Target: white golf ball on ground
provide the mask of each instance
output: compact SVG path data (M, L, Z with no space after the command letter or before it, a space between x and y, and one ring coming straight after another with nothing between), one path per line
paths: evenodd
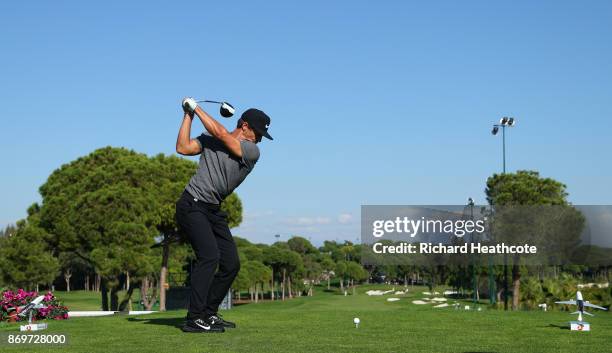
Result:
M355 325L358 325L360 323L360 319L358 318L354 318L353 321Z

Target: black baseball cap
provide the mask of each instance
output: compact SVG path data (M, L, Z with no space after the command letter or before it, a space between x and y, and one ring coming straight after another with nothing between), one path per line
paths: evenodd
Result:
M250 108L243 113L241 117L242 120L248 123L251 128L257 133L271 140L274 140L267 131L270 124L271 118L262 111L254 108Z

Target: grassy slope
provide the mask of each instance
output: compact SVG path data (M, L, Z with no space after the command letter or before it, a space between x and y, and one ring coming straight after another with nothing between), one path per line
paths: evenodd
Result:
M319 352L464 352L468 351L507 352L606 352L612 340L612 315L600 312L595 318L589 318L593 332L577 333L563 328L572 317L565 312L506 312L487 310L481 312L433 308L411 304L410 299L422 297L417 293L397 302L386 302L386 297L369 297L363 294L347 297L320 292L315 297L295 299L291 301L242 305L225 314L227 319L236 321L240 327L222 334L184 334L178 329L186 312L180 311L134 317L120 316L101 318L77 318L64 321L50 322L48 333L56 332L67 333L71 342L68 347L46 349L55 351L94 352L134 352L138 351L157 352ZM15 332L16 326L3 324L0 330ZM352 323L352 318L358 316L362 323L357 330ZM67 299L67 304L78 303L78 297ZM16 351L3 345L1 351ZM27 351L40 351L40 348L30 347Z

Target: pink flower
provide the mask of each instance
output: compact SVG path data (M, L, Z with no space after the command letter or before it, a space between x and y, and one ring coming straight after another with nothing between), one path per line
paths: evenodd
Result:
M11 301L13 300L15 295L14 294L12 291L8 290L3 293L3 299L6 301Z
M8 291L0 292L0 321L7 318L10 315L16 317L19 311L18 307L29 303L40 294L36 291L29 292L19 288L16 292ZM38 309L34 318L39 320L48 319L54 319L59 320L68 319L68 308L64 306L59 305L60 303L49 290L47 293L43 295L43 303L47 305L47 307ZM21 322L22 319L18 318ZM11 311L9 315L9 310Z
M38 310L39 315L43 316L41 317L46 317L48 314L50 310L47 306L47 308L43 307Z
M50 292L46 293L43 300L46 302L53 300L54 298L53 294Z

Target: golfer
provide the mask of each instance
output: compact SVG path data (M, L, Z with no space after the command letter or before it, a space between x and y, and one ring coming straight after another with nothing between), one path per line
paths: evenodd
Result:
M237 188L253 169L260 155L257 145L263 137L273 140L267 131L270 124L270 118L263 112L257 109L249 109L243 113L237 124L236 129L230 132L197 105L194 99L188 97L183 101L184 117L177 137L176 152L182 155L200 155L198 169L187 185L176 205L176 217L179 228L190 243L197 259L191 273L191 289L187 318L182 330L186 332L224 332L226 328L234 328L236 324L223 320L217 313L219 306L227 293L240 268L238 252L227 222L227 214L220 210L221 202ZM190 131L194 114L198 116L208 133L191 140Z

